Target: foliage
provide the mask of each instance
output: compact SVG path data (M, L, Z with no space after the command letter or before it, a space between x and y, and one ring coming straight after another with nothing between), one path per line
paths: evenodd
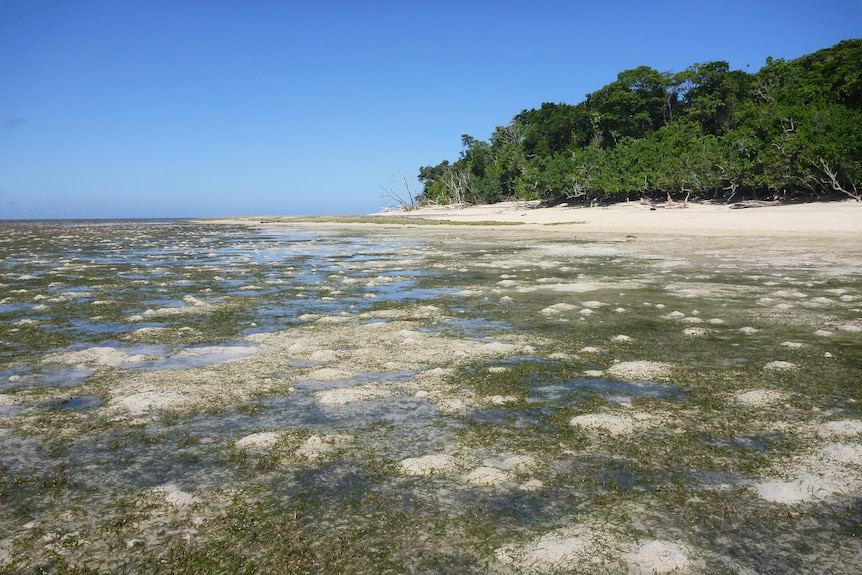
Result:
M463 149L457 161L419 168L419 180L425 185L418 201L446 204L491 203L506 199L541 199L551 203L580 199L585 201L683 193L699 197L825 197L837 194L862 199L862 40L845 40L832 47L790 61L768 58L764 67L754 74L731 70L725 61L695 64L680 73L660 72L646 66L620 72L617 80L592 93L577 105L545 103L538 109L522 110L505 126L497 127L487 142L463 134Z

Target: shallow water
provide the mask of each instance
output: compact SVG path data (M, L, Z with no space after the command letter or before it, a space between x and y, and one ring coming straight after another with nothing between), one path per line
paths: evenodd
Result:
M470 229L268 227L172 221L3 222L0 247L0 567L14 571L195 572L256 570L270 572L636 572L656 565L643 549L673 549L685 556L688 573L862 571L859 542L862 467L847 458L862 448L862 262L854 252L804 244L737 249L733 242L602 238ZM766 484L783 481L785 499L762 496ZM567 545L568 551L551 559L547 549ZM798 496L796 486L812 488L812 497ZM822 478L809 477L818 463Z

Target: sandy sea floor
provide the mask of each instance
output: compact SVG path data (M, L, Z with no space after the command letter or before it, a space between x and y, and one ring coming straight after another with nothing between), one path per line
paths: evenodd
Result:
M843 202L736 210L711 205L542 209L513 204L374 216L371 223L266 218L162 223L4 224L0 294L0 567L10 572L527 573L849 573L862 571L862 247L862 206ZM426 218L454 220L459 225L427 225Z

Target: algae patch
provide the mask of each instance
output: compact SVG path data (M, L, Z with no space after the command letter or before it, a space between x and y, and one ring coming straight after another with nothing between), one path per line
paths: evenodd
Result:
M862 490L862 364L861 258L805 244L798 255L769 246L755 254L716 243L581 240L549 231L495 236L471 227L430 226L417 230L361 223L234 225L183 222L11 223L0 245L0 320L7 329L0 336L0 569L27 572L139 571L153 565L170 572L260 572L735 573L768 569L800 573L860 571L858 498Z

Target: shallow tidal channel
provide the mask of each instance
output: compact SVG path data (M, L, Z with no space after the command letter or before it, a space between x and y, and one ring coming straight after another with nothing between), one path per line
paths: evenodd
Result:
M580 237L577 233L482 226L255 224L167 221L0 222L0 573L862 573L862 251L826 242L617 236Z

